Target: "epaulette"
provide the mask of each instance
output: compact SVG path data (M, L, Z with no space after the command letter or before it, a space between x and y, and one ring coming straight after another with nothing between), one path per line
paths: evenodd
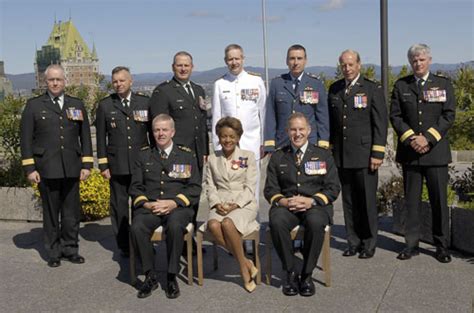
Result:
M261 74L259 73L247 71L248 74L255 76L261 77Z
M145 97L149 97L148 96L141 92L134 92L134 95Z
M450 79L450 78L442 73L438 73L440 72L436 73L433 73L434 76L446 79Z
M170 83L170 80L165 80L167 81L164 81L157 86L162 86L166 85Z
M367 81L374 83L379 83L374 79L372 79L364 76L363 78Z
M317 79L320 79L320 77L315 74L307 72L305 73L310 77Z
M140 147L140 151L144 151L150 149L150 147L149 146L145 146L141 148Z
M214 80L217 81L220 79L223 79L227 74L227 73L221 76Z
M274 150L277 151L282 150L286 150L292 147L290 146L292 145L285 145L283 146L278 147Z
M185 151L191 153L192 151L191 149L185 146L181 145L177 145L180 150Z
M66 94L64 96L69 98L81 101L83 101L83 100L77 97Z

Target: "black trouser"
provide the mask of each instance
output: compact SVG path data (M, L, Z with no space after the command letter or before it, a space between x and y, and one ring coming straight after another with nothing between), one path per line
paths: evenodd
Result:
M432 213L432 232L435 245L447 248L449 244L448 242L449 224L449 212L447 204L447 194L448 172L447 165L443 166L420 166L402 165L403 173L405 197L405 208L407 212L407 218L405 230L405 240L408 248L417 247L421 236L420 225L421 225L420 216L421 199L423 179L425 177Z
M43 213L43 224L45 248L50 258L59 258L62 256L70 256L78 253L78 236L80 217L79 178L73 178L51 179L43 178L39 184L39 189L42 201Z
M378 225L378 214L376 200L376 195L378 179L378 171L372 171L368 168L352 169L338 168L338 173L341 184L344 217L348 243L352 247L362 247L368 250L372 250L376 248Z
M300 274L311 274L316 266L323 243L325 231L325 227L330 223L329 215L323 210L315 208L299 213L294 213L283 207L271 207L269 215L269 223L273 244L282 263L283 270L288 271L295 271L294 262L293 246L290 235L291 230L296 226L301 224L305 228L304 237L304 243L302 252L303 256L303 266Z
M151 270L155 270L154 261L154 249L153 244L150 240L156 228L163 226L166 237L168 268L168 273L175 274L179 273L179 262L184 243L184 236L188 223L192 221L193 209L186 207L177 207L168 215L160 216L152 214L149 210L142 208L138 209L134 212L131 230L132 239L138 250L142 262L143 272L146 273Z
M131 175L112 175L110 181L110 212L113 231L115 235L118 248L125 252L129 252L129 198L128 191L131 181Z
M197 229L197 216L199 208L200 200L200 195L197 199L196 203L192 206L193 211L194 211L192 219L192 223L194 227L194 229ZM200 178L201 183L202 183L203 173L203 166L198 166ZM196 164L199 164L199 160L197 160L198 163Z

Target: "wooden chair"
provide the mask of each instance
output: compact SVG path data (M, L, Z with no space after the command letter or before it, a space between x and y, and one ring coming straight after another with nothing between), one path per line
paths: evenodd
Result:
M184 240L186 245L187 253L187 268L188 284L191 285L193 284L193 266L192 257L193 259L192 250L192 240L194 231L194 227L192 223L189 223L186 227L186 232L184 236ZM131 284L135 285L137 281L135 263L135 248L130 236L129 235L130 247L130 276ZM163 241L167 238L163 231L163 227L159 226L154 232L150 240L155 243L156 242Z
M328 224L325 228L325 232L321 255L322 270L324 271L324 280L326 287L331 287L331 279L330 256L330 227ZM272 270L271 252L272 246L272 242L270 230L269 225L266 229L266 272L265 274L266 282L269 286L271 284ZM290 235L292 240L304 240L304 226L299 225L292 229Z
M207 225L203 224L198 230L196 234L197 250L197 261L198 279L198 283L201 287L203 284L203 264L202 247L203 241L208 241L213 242L213 266L214 270L218 270L218 261L217 244L211 232L207 230ZM261 281L261 267L259 255L259 241L260 243L259 226L257 229L248 235L241 238L244 240L251 240L253 249L253 261L259 272L256 279L256 284L260 285Z

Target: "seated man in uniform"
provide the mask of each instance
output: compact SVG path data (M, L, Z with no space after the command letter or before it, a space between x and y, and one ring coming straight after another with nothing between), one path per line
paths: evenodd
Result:
M192 222L194 212L193 208L201 192L201 182L195 158L189 148L174 144L172 139L175 133L174 122L168 114L160 114L153 119L152 126L156 147L141 151L132 174L131 186L129 192L133 200L133 222L131 228L132 239L139 253L146 278L138 293L138 298L146 298L159 286L154 264L154 248L150 239L156 227L163 226L166 235L167 257L168 263L166 296L172 299L178 297L180 293L176 277L179 270L179 262L184 243L184 236L188 223Z
M269 223L271 231L272 240L286 274L286 279L283 283L283 294L294 297L298 292L303 296L312 296L316 292L312 278L312 272L316 265L322 247L326 225L332 223L333 210L332 203L338 196L340 189L336 168L331 153L308 142L308 137L311 132L311 128L305 115L299 112L290 115L287 124L287 131L290 141L290 145L278 149L271 157L267 170L267 177L264 190L265 198L270 202ZM298 225L304 226L303 266L299 276L296 273L293 250L290 234L291 230Z

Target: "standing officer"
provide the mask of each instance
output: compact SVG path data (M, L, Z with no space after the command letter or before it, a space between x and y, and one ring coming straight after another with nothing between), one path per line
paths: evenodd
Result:
M239 144L240 148L254 152L257 163L257 173L259 173L259 160L262 154L263 142L263 128L265 112L265 108L266 90L262 79L256 74L245 71L243 66L244 60L244 55L242 47L236 44L230 44L225 49L225 59L229 72L215 82L214 87L214 92L212 100L212 135L215 150L220 150L219 140L215 130L215 126L219 120L223 117L229 116L237 118L241 121L244 132ZM257 182L256 194L258 200L259 188L259 178Z
M190 148L196 158L200 176L202 177L203 166L205 158L209 153L209 140L206 122L207 115L205 101L205 93L202 87L189 80L193 69L193 60L191 54L184 51L180 51L175 54L172 66L174 74L173 79L165 82L156 87L150 100L150 110L152 118L162 113L169 114L173 119L175 123L176 134L173 140L178 144ZM194 210L197 214L199 203L199 199ZM196 227L196 214L193 218L193 223Z
M131 229L132 239L138 248L142 263L143 271L146 275L145 281L138 293L138 298L148 297L158 286L157 274L155 268L153 244L150 240L155 229L162 225L166 235L167 257L168 263L166 297L171 298L177 298L180 294L176 276L179 271L179 262L184 243L184 235L187 225L196 213L193 209L199 198L201 190L201 179L198 171L196 159L189 148L177 145L172 139L175 134L174 120L168 115L161 114L154 118L152 124L155 147L140 152L132 173L132 179L130 191L133 201L134 213Z
M112 85L116 93L111 95L100 102L96 113L97 139L97 149L99 168L103 177L109 181L111 193L110 200L112 228L115 235L117 244L123 256L128 257L129 253L129 200L128 191L131 180L131 169L134 164L134 160L140 150L149 146L148 138L149 118L148 98L131 92L131 87L133 83L130 71L127 67L119 66L112 69Z
M452 261L448 250L449 214L447 203L448 164L451 160L451 153L447 135L455 120L455 99L452 84L448 78L430 72L430 67L432 60L430 48L424 44L415 44L408 49L408 59L414 74L398 80L395 84L392 95L390 119L399 139L397 147L396 160L402 164L405 199L405 208L407 212L407 217L405 233L406 247L397 257L401 260L405 260L419 254L418 247L420 236L420 213L422 185L425 177L433 218L433 227L432 231L436 250L435 257L439 262L446 263Z
M299 112L303 113L309 120L312 131L308 138L310 142L325 148L329 148L329 122L326 93L324 86L320 80L315 76L304 72L307 59L306 51L304 47L300 45L292 45L287 52L287 56L286 63L290 72L272 80L269 93L266 102L265 129L264 134L264 148L265 152L270 152L289 143L285 128L288 118L292 113Z
M28 101L22 114L21 125L21 141L22 163L29 181L38 184L43 206L43 222L45 247L48 254L48 267L60 267L60 259L64 258L73 263L80 264L85 262L84 258L78 254L78 236L80 216L79 180L88 179L93 163L90 129L87 112L82 101L64 94L65 82L65 75L62 67L56 64L48 66L45 72L47 87L46 93Z
M291 144L277 150L271 157L267 170L267 177L264 192L265 197L271 205L269 216L269 222L272 238L277 252L282 262L283 268L287 273L286 280L283 284L283 293L288 296L295 295L299 292L303 296L312 296L316 292L312 279L312 272L316 266L323 242L326 225L332 223L333 210L332 202L336 200L340 190L335 164L330 151L308 143L308 139L311 129L307 118L301 111L290 115L287 124L287 132ZM305 229L303 250L303 265L300 279L295 272L293 249L290 234L291 230L299 224L303 225Z
M333 147L334 156L342 188L343 206L348 243L348 248L344 251L343 256L352 256L359 252L359 258L365 259L373 257L375 252L378 226L378 215L376 203L376 196L378 177L378 169L383 162L387 133L388 121L387 110L381 86L374 82L360 75L361 63L359 52L351 50L344 50L339 58L339 64L344 78L333 83L329 90L328 100L331 130L330 141Z

